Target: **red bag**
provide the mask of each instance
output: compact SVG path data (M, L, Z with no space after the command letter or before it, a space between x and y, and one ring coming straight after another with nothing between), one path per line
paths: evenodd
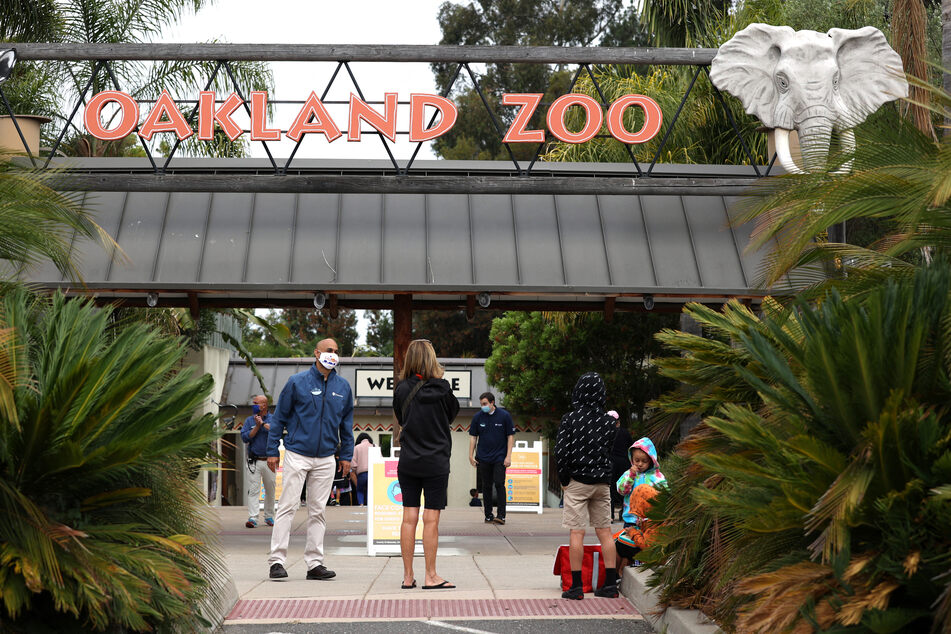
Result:
M582 564L582 585L584 593L589 593L604 585L606 576L600 545L584 545ZM567 591L572 585L572 577L568 545L561 545L557 550L552 574L561 576L562 591Z

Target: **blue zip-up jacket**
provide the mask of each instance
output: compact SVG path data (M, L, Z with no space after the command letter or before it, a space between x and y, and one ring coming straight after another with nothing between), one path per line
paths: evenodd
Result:
M244 421L241 431L241 439L248 445L248 451L256 456L265 457L267 449L269 431L262 426L252 439L249 432L254 428L255 424L254 416L250 416ZM262 417L264 424L273 424L273 416L269 413Z
M293 375L289 378L280 395L274 412L268 437L267 457L279 457L279 442L286 427L285 449L306 457L325 457L335 455L339 441L340 448L339 459L345 461L351 461L353 456L354 440L352 429L353 421L353 400L351 388L347 381L332 370L325 381L313 364L310 369Z

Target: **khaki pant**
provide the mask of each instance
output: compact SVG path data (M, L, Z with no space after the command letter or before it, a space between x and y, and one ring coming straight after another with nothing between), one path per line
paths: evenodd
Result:
M275 511L275 498L276 474L268 468L266 459L261 459L253 462L253 469L245 462L245 476L248 484L247 489L247 508L249 518L257 519L260 511L260 496L261 486L263 481L265 493L264 504L264 518L273 518Z
M611 522L610 487L606 484L585 484L572 479L564 489L563 512L563 527L572 530L585 530L589 525L595 528L610 528Z
M324 512L331 488L336 467L335 457L311 458L285 450L283 470L283 485L271 538L271 551L268 562L270 566L275 563L285 564L293 518L299 503L302 489L306 485L306 501L308 513L304 559L309 570L323 563L323 544L326 526Z

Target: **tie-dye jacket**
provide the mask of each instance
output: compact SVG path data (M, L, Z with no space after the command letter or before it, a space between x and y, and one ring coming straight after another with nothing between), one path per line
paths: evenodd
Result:
M624 502L622 518L626 524L639 524L640 518L630 510L630 495L632 490L639 485L648 484L655 488L666 487L666 478L660 470L656 450L651 440L647 437L643 437L634 442L628 450L628 458L632 460L633 449L639 449L647 453L654 465L642 473L632 474L632 469L625 472L616 483L617 491L624 496Z

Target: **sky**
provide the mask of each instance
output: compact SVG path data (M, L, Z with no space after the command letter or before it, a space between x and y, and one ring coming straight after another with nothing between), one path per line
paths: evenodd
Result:
M441 34L437 20L438 8L446 0L355 0L340 2L321 0L272 0L268 2L241 0L220 0L168 30L162 41L167 42L289 43L300 44L438 44ZM398 92L401 100L408 99L410 92L437 93L429 65L424 63L354 63L350 66L367 100L383 99L383 92ZM336 66L333 62L271 63L275 88L270 99L305 100L312 90L321 95ZM388 159L378 136L364 136L361 142L348 142L344 136L328 144L323 135L306 134L296 158L361 158ZM348 75L341 70L325 100L348 100L351 92L356 93ZM286 130L299 110L299 105L276 106L272 123ZM415 148L402 134L393 149L396 159L408 160ZM286 139L278 145L268 143L275 156L288 157L295 143ZM346 128L346 106L327 106L341 130ZM407 130L408 106L398 106L398 129ZM266 157L262 144L251 143L252 156ZM419 159L435 158L427 142L420 151Z

